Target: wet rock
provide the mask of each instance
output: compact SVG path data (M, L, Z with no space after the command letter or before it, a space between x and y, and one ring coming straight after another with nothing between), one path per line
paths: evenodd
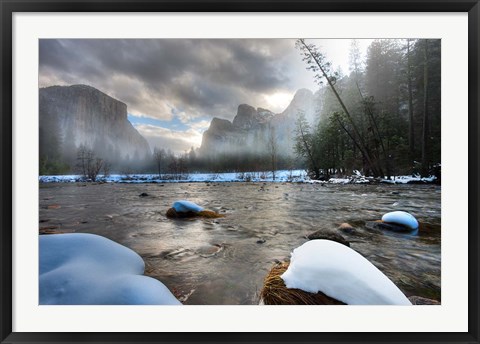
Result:
M342 223L338 228L338 230L343 231L341 232L352 234L350 233L355 233L356 231L354 227L348 223Z
M334 241L342 244L346 246L350 247L350 243L341 235L332 231L319 230L315 232L308 235L307 237L309 240L322 239Z
M149 194L144 192L140 194L139 197L145 197L149 196Z
M382 231L386 230L400 232L411 232L411 229L407 227L397 224L392 223L388 223L378 220L380 221L367 221L365 224L366 228L372 230L381 232Z
M439 224L424 223L420 223L419 226L419 234L422 235L435 236L439 236L441 233L441 225Z
M198 212L189 211L185 212L178 212L173 208L169 208L166 213L166 217L173 219L184 219L205 218L220 218L225 216L217 213L209 210L205 210Z
M57 234L71 233L75 231L71 230L65 229L60 229L60 226L47 226L39 228L39 233L40 235Z
M408 298L412 305L440 305L441 303L439 301L422 297L418 296L410 296Z
M173 208L169 208L166 213L166 216L169 218L191 218L197 216L197 214L193 212L178 212Z
M262 244L266 242L266 240L262 238L262 239L257 240L256 243L258 244Z

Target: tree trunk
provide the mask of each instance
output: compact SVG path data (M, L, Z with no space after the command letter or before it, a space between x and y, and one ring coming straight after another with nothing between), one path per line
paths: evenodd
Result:
M407 70L408 86L409 108L409 145L410 163L413 164L414 158L414 124L413 101L413 90L412 83L411 66L410 43L410 38L407 41Z
M428 120L429 122L428 104L429 100L428 87L429 72L428 65L429 62L428 57L428 40L425 40L424 55L424 86L423 119L422 142L422 173L425 177L428 173Z

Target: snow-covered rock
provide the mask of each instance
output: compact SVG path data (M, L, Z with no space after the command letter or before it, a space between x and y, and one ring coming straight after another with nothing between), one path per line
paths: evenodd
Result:
M413 230L418 229L419 224L415 217L409 213L402 211L393 211L395 212L390 212L383 215L381 220L387 223L390 223L402 225L409 228Z
M144 262L140 256L130 249L104 237L92 234L80 233L67 234L43 235L39 237L40 250L39 261L39 303L68 305L77 304L95 305L102 304L135 304L178 305L182 304L173 295L164 284L157 280L143 275L144 271Z
M321 292L330 297L351 305L412 305L406 297L391 280L360 254L346 246L330 240L310 240L292 252L290 264L287 270L281 277L284 281L287 288L295 288L314 293Z
M189 212L193 212L197 213L202 211L205 209L190 201L185 200L175 201L172 207L174 208L176 212L181 213Z

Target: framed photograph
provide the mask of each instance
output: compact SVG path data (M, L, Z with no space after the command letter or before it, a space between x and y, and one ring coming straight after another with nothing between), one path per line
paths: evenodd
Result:
M433 342L478 343L478 249L478 165L479 1L397 2L388 1L232 2L46 2L41 0L29 2L2 1L1 73L2 135L1 162L1 343L39 342L343 342Z

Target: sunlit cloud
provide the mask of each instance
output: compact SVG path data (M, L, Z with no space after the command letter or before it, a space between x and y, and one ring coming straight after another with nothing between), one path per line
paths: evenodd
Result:
M147 140L151 148L160 148L171 149L173 153L180 154L189 151L192 147L197 148L200 146L202 138L202 133L198 130L193 128L183 131L178 131L167 128L146 124L139 124L134 126Z
M268 94L264 96L269 106L267 107L272 111L278 113L278 112L282 112L290 103L293 98L294 94L295 93L285 92L274 92L276 93Z

